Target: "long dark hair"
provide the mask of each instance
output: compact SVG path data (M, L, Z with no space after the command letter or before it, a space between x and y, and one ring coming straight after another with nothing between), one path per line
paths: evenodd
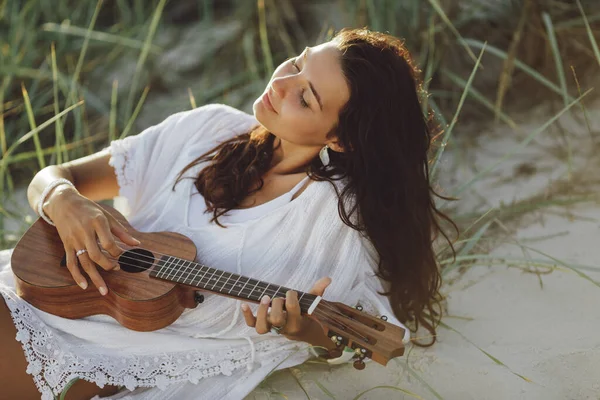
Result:
M396 318L416 331L421 324L433 335L429 343L415 343L421 346L431 346L435 341L435 329L441 317L439 310L441 278L433 248L433 240L440 233L452 245L440 227L439 219L453 222L436 208L434 201L436 194L429 181L428 156L432 138L419 101L418 73L407 50L398 38L364 29L343 29L333 39L341 52L341 67L350 89L350 98L339 114L339 123L331 134L336 136L345 152L330 152L330 164L327 169L316 156L306 168L311 179L321 181L344 180L345 186L338 192L338 209L343 222L350 227L366 234L379 255L378 276L382 279ZM215 223L225 213L239 206L248 195L259 190L263 184L262 176L268 171L273 154L274 136L260 125L251 132L243 134L226 141L186 166L178 177L176 184L188 169L202 162L210 161L196 178L195 185L204 198Z

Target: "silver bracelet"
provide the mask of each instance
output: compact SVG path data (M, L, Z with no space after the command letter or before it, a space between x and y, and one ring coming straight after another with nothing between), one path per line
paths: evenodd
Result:
M49 225L56 226L50 219L43 211L43 206L44 202L50 191L59 185L63 184L67 184L75 188L74 184L70 181L64 178L59 178L49 183L44 190L42 194L38 203L37 211L39 216L45 220Z

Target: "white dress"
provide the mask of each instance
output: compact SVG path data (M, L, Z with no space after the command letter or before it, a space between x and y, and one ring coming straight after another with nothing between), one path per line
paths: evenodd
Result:
M176 176L190 162L224 140L248 131L258 123L252 116L224 105L209 105L190 111L178 113L134 136L112 142L110 163L115 169L122 197L126 199L127 207L121 210L135 229L146 232L173 231L181 233L193 240L197 247L197 261L209 266L307 292L320 277L329 276L333 281L324 294L324 299L354 305L360 303L368 313L387 315L390 322L403 326L393 315L387 298L378 294L383 288L372 272L377 265L375 252L369 241L343 223L338 214L336 193L329 182L310 182L299 196L292 201L293 195L307 182L308 176L291 191L265 204L245 210L234 210L220 220L227 228L211 223L203 198L196 190L192 179L182 179L172 191ZM185 311L175 323L154 332L137 332L126 329L110 317L98 315L76 320L65 319L40 311L16 296L10 264L11 249L0 252L0 290L10 310L28 362L28 368L44 400L49 400L61 392L67 383L77 377L102 386L106 384L124 386L128 389L110 398L138 400L193 399L244 399L272 370L297 365L312 356L306 343L293 341L272 333L260 335L246 325L240 311L240 301L205 293L205 301L195 309ZM198 165L186 172L185 177L195 177L204 165ZM403 341L409 341L408 329Z

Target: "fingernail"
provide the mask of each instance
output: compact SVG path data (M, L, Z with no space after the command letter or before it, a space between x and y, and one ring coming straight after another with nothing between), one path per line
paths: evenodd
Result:
M107 294L107 289L104 287L100 287L99 290L100 292L103 296Z
M84 289L87 289L87 285L88 286L86 281L81 281L80 283L79 281L79 285L82 289L86 290Z
M136 243L137 245L138 243L138 245L142 243L138 240L134 238L133 239Z
M120 266L118 263L114 265L114 270L120 270Z
M241 305L241 307L243 311L247 311L249 307L248 306L248 305L244 303L244 304Z
M263 304L268 304L270 303L270 299L268 295L266 295L262 297L261 302Z

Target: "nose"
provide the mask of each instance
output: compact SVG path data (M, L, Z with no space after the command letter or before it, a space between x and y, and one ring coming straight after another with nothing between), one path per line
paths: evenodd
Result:
M276 78L272 80L271 85L272 90L278 97L283 98L286 94L290 87L291 81L293 79L293 75L289 76L284 76Z

